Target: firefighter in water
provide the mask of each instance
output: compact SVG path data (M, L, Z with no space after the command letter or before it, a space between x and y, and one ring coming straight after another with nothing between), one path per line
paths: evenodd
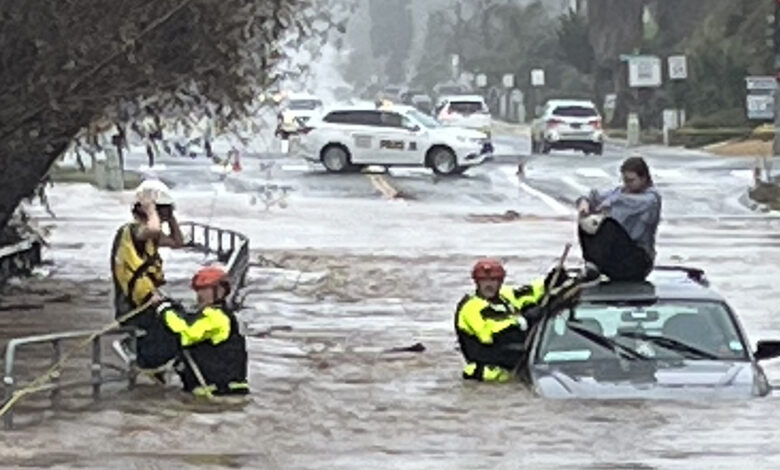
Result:
M207 266L198 271L192 279L191 286L197 297L198 311L194 314L189 314L179 305L171 301L162 302L157 309L162 324L176 336L183 352L177 364L177 370L182 381L184 390L199 396L224 395L244 395L249 393L247 381L247 356L245 339L240 330L238 320L226 301L231 287L225 271L218 266Z
M135 354L138 367L142 369L160 369L172 360L177 352L176 340L166 329L161 328L155 316L155 306L164 299L158 289L165 284L162 260L159 253L159 246L178 248L183 246L183 238L174 214L174 202L166 185L159 180L146 180L136 189L136 200L132 208L134 220L117 229L112 248L111 263L114 292L115 317L119 319L143 306L147 307L124 321L122 325L131 325L142 330L142 334L138 339L136 351L131 351L126 343L119 347L124 358ZM163 223L169 226L169 235L163 232Z
M472 268L472 278L476 285L475 293L465 296L458 305L455 318L455 327L461 351L466 361L463 371L463 379L491 382L505 382L513 379L513 374L525 353L524 345L530 328L540 319L541 312L538 306L553 279L560 278L554 284L559 289L567 280L566 276L554 276L554 270L549 273L545 279L536 280L530 285L514 288L503 284L506 274L504 267L499 261L492 259L481 259Z

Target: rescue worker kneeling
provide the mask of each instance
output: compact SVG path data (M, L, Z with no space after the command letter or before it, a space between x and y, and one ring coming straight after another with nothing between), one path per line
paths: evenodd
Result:
M249 393L247 381L247 355L245 338L240 332L238 320L226 303L226 298L230 291L230 284L226 274L220 267L210 266L199 270L192 279L191 286L197 295L198 311L195 315L186 313L180 305L170 301L166 301L160 304L157 310L165 326L179 338L182 353L177 362L176 369L182 381L184 390L200 396L219 395L241 395Z
M463 378L467 379L492 382L505 382L512 379L514 370L524 355L524 344L529 330L538 319L534 315L524 316L543 299L546 279L536 281L530 285L517 288L503 285L506 273L500 262L492 259L485 259L477 262L472 271L472 278L476 284L476 293L464 297L458 305L455 320L456 331L461 351L467 363L463 370Z

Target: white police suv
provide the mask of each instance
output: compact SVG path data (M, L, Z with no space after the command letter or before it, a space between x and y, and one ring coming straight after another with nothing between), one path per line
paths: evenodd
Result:
M355 171L367 165L396 166L422 166L430 168L438 174L449 175L462 173L468 168L482 163L491 156L492 146L486 134L479 131L454 127L445 127L433 118L410 106L383 104L379 106L361 106L333 108L310 120L297 136L293 136L290 142L290 153L313 162L322 163L329 172Z

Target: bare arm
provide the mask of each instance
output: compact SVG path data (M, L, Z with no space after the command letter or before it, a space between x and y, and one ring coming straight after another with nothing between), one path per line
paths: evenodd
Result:
M159 240L159 245L172 248L180 248L184 246L183 237L178 223L174 215L171 215L167 221L170 229L170 235L162 235Z

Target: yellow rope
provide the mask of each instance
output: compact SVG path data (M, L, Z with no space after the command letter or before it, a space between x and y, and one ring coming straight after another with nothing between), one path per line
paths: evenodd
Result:
M47 371L25 387L15 391L7 402L0 409L0 418L9 412L19 400L25 396L45 389L44 383L52 378L52 377L73 354L92 343L94 339L119 326L123 323L143 312L152 305L152 301L150 300L140 306L115 320L101 329L91 335L64 354L59 361L52 365Z

